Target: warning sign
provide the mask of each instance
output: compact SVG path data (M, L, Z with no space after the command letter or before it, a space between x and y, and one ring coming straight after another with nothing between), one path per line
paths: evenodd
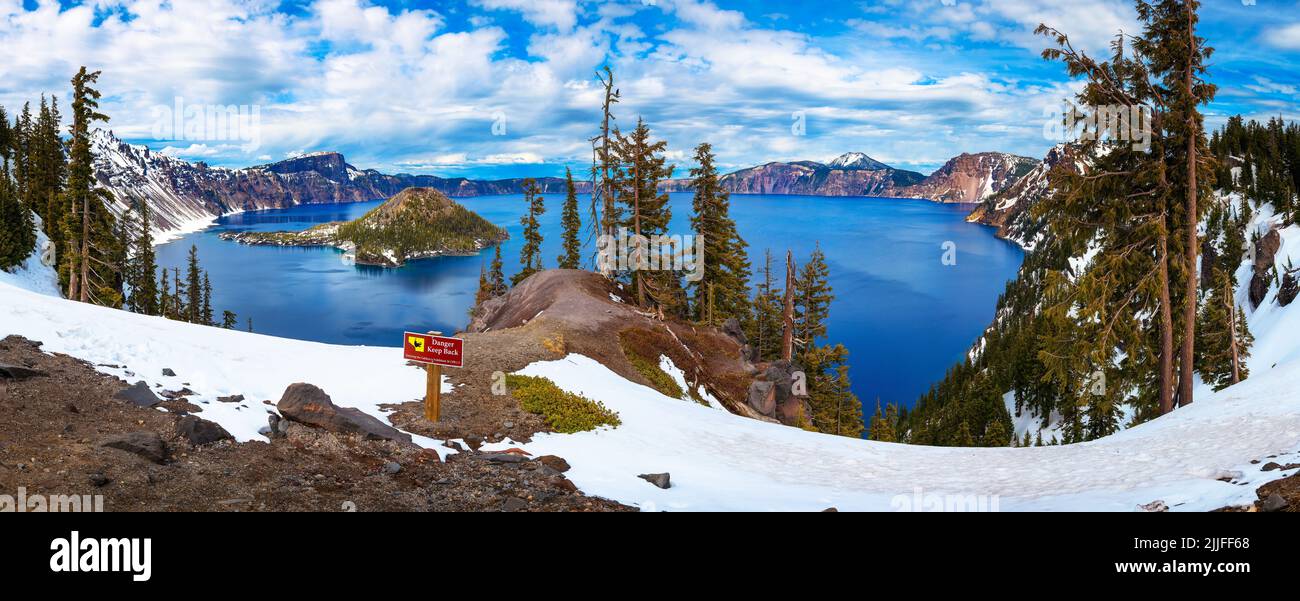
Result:
M404 355L406 360L433 365L463 368L463 340L455 338L407 332L404 336Z

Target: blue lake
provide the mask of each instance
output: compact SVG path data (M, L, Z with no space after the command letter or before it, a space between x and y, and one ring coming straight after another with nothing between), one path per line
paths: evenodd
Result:
M829 341L844 343L851 353L853 388L869 412L877 399L910 405L960 359L991 320L998 296L1017 271L1024 255L1016 246L996 238L993 229L963 221L970 208L915 200L744 195L732 197L732 214L750 247L751 263L760 268L765 249L772 249L783 278L783 253L789 248L801 264L818 243L827 256L835 295L829 322ZM219 220L216 226L158 247L159 266L183 269L190 245L197 245L202 266L211 274L215 312L230 309L239 314L241 329L249 317L258 333L330 343L397 347L403 330L456 332L467 324L481 266L491 261L491 249L476 257L447 257L413 262L398 270L349 265L335 249L255 247L219 240L223 231L301 230L316 224L358 218L377 202L321 205L230 215ZM521 195L456 199L512 234L502 248L507 277L517 271L522 229L518 221L525 207ZM549 196L543 222L546 265L553 267L560 252L560 196ZM673 194L673 233L689 233L691 194ZM955 266L943 262L947 242L955 245ZM587 198L580 198L585 217Z

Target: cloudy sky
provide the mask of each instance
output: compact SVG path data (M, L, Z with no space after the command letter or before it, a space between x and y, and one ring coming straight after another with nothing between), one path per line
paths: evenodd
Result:
M776 0L390 0L100 0L72 1L0 0L0 103L12 112L44 92L67 98L69 78L81 64L102 71L103 107L119 137L188 159L237 168L325 149L341 151L359 168L477 177L557 175L589 164L601 96L593 72L606 63L613 67L624 100L617 108L618 123L628 128L642 116L682 164L694 145L712 141L725 169L777 160L824 160L855 150L894 165L927 173L958 152L1003 151L1038 157L1053 143L1043 135L1045 117L1072 89L1060 66L1038 58L1044 41L1031 33L1040 21L1059 27L1084 48L1100 51L1117 30L1137 31L1131 2L1116 0L894 0L823 2ZM1222 89L1210 112L1212 124L1238 113L1261 118L1276 114L1300 121L1300 0L1205 0L1202 31L1216 48L1212 78ZM255 128L212 127L170 115L179 101L181 116L216 106L245 106Z

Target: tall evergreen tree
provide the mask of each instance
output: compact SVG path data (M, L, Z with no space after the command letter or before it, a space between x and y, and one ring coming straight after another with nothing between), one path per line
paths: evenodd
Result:
M619 175L616 125L612 124L615 119L612 113L613 105L620 101L621 93L615 86L614 73L605 65L603 76L598 72L597 77L602 87L602 117L599 134L591 140L593 147L591 210L591 226L594 237L604 236L611 241L616 233L620 217L616 201ZM608 266L601 264L600 269L605 272ZM608 277L612 273L602 273Z
M563 206L561 219L563 230L563 253L557 260L559 269L579 269L581 262L581 244L579 238L581 227L581 222L578 205L576 188L571 171L566 167L566 196Z
M543 239L540 229L539 217L545 213L543 198L534 180L528 179L524 185L524 200L527 205L527 213L520 219L524 229L523 234L524 244L520 253L521 269L512 279L512 285L516 285L534 274L544 269L541 251L541 247Z
M1235 301L1231 280L1224 270L1214 269L1214 284L1207 293L1199 317L1196 369L1204 380L1218 390L1237 384L1250 376L1246 364L1254 339L1247 325L1244 312L1240 310Z
M634 235L650 240L666 234L672 217L668 194L659 192L659 182L672 176L673 168L663 155L666 149L666 141L652 141L649 127L641 119L631 134L617 133L616 147L619 165L617 196L622 216L619 226L628 230ZM657 307L667 314L680 316L687 308L680 305L680 274L664 266L652 271L648 268L653 258L644 253L656 253L659 249L646 249L639 246L632 251L632 269L629 275L638 305L645 307Z
M694 159L698 165L690 170L694 193L692 223L695 235L703 238L703 257L697 257L703 276L689 285L694 302L691 317L715 326L731 317L743 321L750 315L749 291L750 265L746 251L747 247L729 214L729 193L720 185L711 144L703 143L696 148Z
M205 271L202 278L202 309L201 309L198 323L210 326L215 325L214 316L214 312L211 304L212 292L212 288L208 273Z
M758 360L765 361L777 358L780 352L781 330L781 317L784 293L777 285L771 249L766 249L764 256L764 262L755 291L753 302L754 311L747 336L752 342Z
M501 253L501 244L496 244L494 252L494 256L489 273L490 295L494 297L504 295L508 290L503 271L503 263Z
M120 306L122 299L120 265L114 265L111 258L117 254L115 247L120 242L113 236L115 218L106 205L106 201L111 201L111 193L95 187L91 129L96 122L109 120L99 110L100 92L94 87L100 72L89 72L83 66L72 81L73 93L73 122L70 128L70 150L66 200L70 208L63 221L63 233L66 248L59 253L69 298L107 306Z
M187 267L185 283L186 297L186 310L181 319L190 323L201 323L203 308L203 275L198 256L197 245L192 245L187 258Z
M131 311L148 315L161 315L158 285L156 279L158 270L155 251L152 243L151 216L147 201L140 200L131 215L135 218L130 221L132 228L130 240L130 251L125 271L130 292L127 307Z

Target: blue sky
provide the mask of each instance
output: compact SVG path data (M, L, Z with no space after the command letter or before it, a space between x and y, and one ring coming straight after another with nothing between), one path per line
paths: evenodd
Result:
M1131 2L1115 0L892 0L849 2L654 0L457 0L449 2L336 0L233 0L44 2L0 0L0 103L12 110L45 91L67 97L68 78L82 64L103 70L104 107L118 136L185 159L238 168L325 149L343 152L357 167L452 176L497 177L556 175L588 166L600 100L593 72L605 63L614 67L624 99L615 112L626 128L640 116L669 144L670 157L685 169L693 146L712 142L724 168L733 169L775 160L826 160L857 150L896 166L927 173L960 152L1005 151L1039 158L1053 142L1042 135L1047 116L1073 88L1060 66L1038 58L1044 41L1030 33L1040 21L1059 27L1084 48L1099 52L1118 29L1137 31ZM1213 125L1236 113L1259 118L1277 115L1299 120L1300 0L1205 0L1201 29L1216 49L1212 74L1221 94L1208 111ZM179 97L183 113L236 105L255 117L234 125L208 126L200 119L168 118Z

